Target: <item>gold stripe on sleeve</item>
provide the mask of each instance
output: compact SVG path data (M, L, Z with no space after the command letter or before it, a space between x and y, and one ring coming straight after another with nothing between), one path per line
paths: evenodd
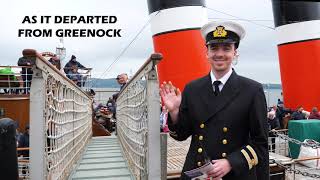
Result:
M256 153L253 148L249 145L246 146L246 147L250 152L252 155L254 159L254 164L252 165L257 165L258 163L258 158Z
M241 151L242 155L243 154L247 161L249 167L249 171L252 167L252 165L250 157L248 153L243 149Z

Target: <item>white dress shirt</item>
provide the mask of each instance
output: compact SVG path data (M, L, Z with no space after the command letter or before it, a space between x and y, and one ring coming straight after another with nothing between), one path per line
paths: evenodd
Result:
M231 75L232 73L232 68L230 68L230 69L224 76L219 79L216 79L216 78L213 73L211 69L210 74L210 75L212 83L213 84L214 81L219 81L221 82L219 86L219 88L220 92L221 92L224 86ZM212 85L213 90L214 91L215 91L213 86Z

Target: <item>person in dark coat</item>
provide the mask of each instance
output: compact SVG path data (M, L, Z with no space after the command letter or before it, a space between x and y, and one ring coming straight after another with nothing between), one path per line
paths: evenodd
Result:
M29 126L26 126L25 132L21 135L18 141L18 148L28 148L29 146ZM19 154L17 155L25 157L29 157L29 150L24 150L17 153Z
M75 66L73 66L71 71L69 71L69 74L68 72L67 77L80 87L82 86L81 80L82 82L82 77L80 73L78 72L78 68Z
M122 90L128 81L128 75L125 73L121 73L123 74L118 75L116 79L118 83L120 86L120 92Z
M21 76L23 80L24 92L24 93L28 93L30 89L31 85L32 77L33 74L32 67L30 66L34 65L34 60L32 60L32 58L22 56L24 57L20 57L17 64L19 65L17 66L26 66L24 67L22 67ZM27 66L29 66L29 67L25 67Z
M292 114L291 109L287 108L285 108L283 103L281 100L277 105L276 116L279 120L280 125L280 129L283 129L288 126L286 124L284 117L285 118L287 115L288 117L291 112Z
M205 76L191 82L186 85L182 94L171 83L163 82L160 88L160 94L169 112L168 123L171 137L181 142L190 136L192 137L191 144L184 165L181 176L183 180L191 179L184 172L200 167L206 163L211 162L210 169L207 174L215 179L232 180L269 180L268 130L267 117L267 109L265 97L262 85L257 82L239 75L231 67L232 61L236 58L238 45L245 33L244 29L238 24L231 22L210 22L201 28L202 36L205 40L207 48L207 54L208 60L211 66L211 71Z
M81 64L81 63L76 60L76 56L72 55L70 60L67 63L64 68L64 71L68 76L69 72L70 74L72 70L75 66L76 67L79 69L85 69L86 67Z
M303 107L301 106L299 106L296 111L292 113L291 118L293 120L301 120L306 119L306 116L303 112Z
M59 70L61 69L61 62L59 58L55 55L56 56L51 57L48 61L53 65Z

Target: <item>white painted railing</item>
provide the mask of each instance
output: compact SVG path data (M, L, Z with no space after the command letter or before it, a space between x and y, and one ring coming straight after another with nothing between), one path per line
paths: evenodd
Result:
M30 90L30 86L32 78L32 74L28 73L29 70L31 70L32 66L0 66L0 94L4 94L9 95L14 94L12 95L28 94Z
M44 180L48 179L53 180L67 179L72 170L73 170L92 134L92 99L82 90L34 50L24 50L23 53L26 58L30 58L34 61L33 74L30 95L30 176L32 180Z
M129 168L136 179L145 179L154 180L162 178L161 177L160 146L160 121L159 117L160 113L160 102L158 78L155 65L163 58L160 54L153 54L145 64L140 69L126 85L119 94L117 101L117 133L124 155L128 162Z

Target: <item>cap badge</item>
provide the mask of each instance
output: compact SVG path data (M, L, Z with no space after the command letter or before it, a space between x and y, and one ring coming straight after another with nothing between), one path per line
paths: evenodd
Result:
M217 26L213 33L213 37L226 37L227 35L227 31L226 31L224 26Z

